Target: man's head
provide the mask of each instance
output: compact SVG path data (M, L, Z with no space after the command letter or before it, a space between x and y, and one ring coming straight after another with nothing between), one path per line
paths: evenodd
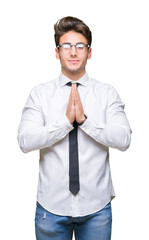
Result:
M76 80L80 78L84 75L85 71L85 67L87 62L87 59L90 59L92 50L91 47L92 36L91 32L86 24L82 21L76 18L72 17L65 17L57 22L54 26L55 32L56 54L56 58L61 60L60 61L61 65L63 74L73 80Z

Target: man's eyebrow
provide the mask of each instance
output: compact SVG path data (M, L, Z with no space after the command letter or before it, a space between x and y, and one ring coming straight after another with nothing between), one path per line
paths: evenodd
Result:
M75 44L87 44L83 42L82 42L78 42Z
M71 45L71 43L70 42L63 42L62 44L70 44ZM60 44L60 45L62 45Z
M72 44L69 42L64 42L61 44L59 45L66 44L74 45L79 44L86 44L88 43L80 42L75 43L77 44Z

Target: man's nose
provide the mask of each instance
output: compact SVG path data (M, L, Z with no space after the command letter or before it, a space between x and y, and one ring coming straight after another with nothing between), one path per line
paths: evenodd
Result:
M71 54L72 55L76 55L77 51L76 52L76 47L75 46L71 46L70 50Z

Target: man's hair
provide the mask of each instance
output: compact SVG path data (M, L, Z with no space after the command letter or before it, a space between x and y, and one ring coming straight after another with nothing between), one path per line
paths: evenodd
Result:
M92 34L89 28L83 21L79 19L74 17L68 16L69 17L65 17L57 21L55 25L54 24L55 35L54 35L56 47L57 46L59 45L59 41L61 36L69 31L74 31L82 34L87 40L89 46L91 46L92 38Z

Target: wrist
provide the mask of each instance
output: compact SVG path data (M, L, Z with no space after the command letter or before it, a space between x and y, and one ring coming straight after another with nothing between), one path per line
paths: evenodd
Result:
M79 123L78 122L78 126L84 125L82 124L86 121L87 117L88 116L84 115L84 119Z
M68 120L70 123L71 124L73 125L73 123L75 119L74 119L66 114L66 116Z

